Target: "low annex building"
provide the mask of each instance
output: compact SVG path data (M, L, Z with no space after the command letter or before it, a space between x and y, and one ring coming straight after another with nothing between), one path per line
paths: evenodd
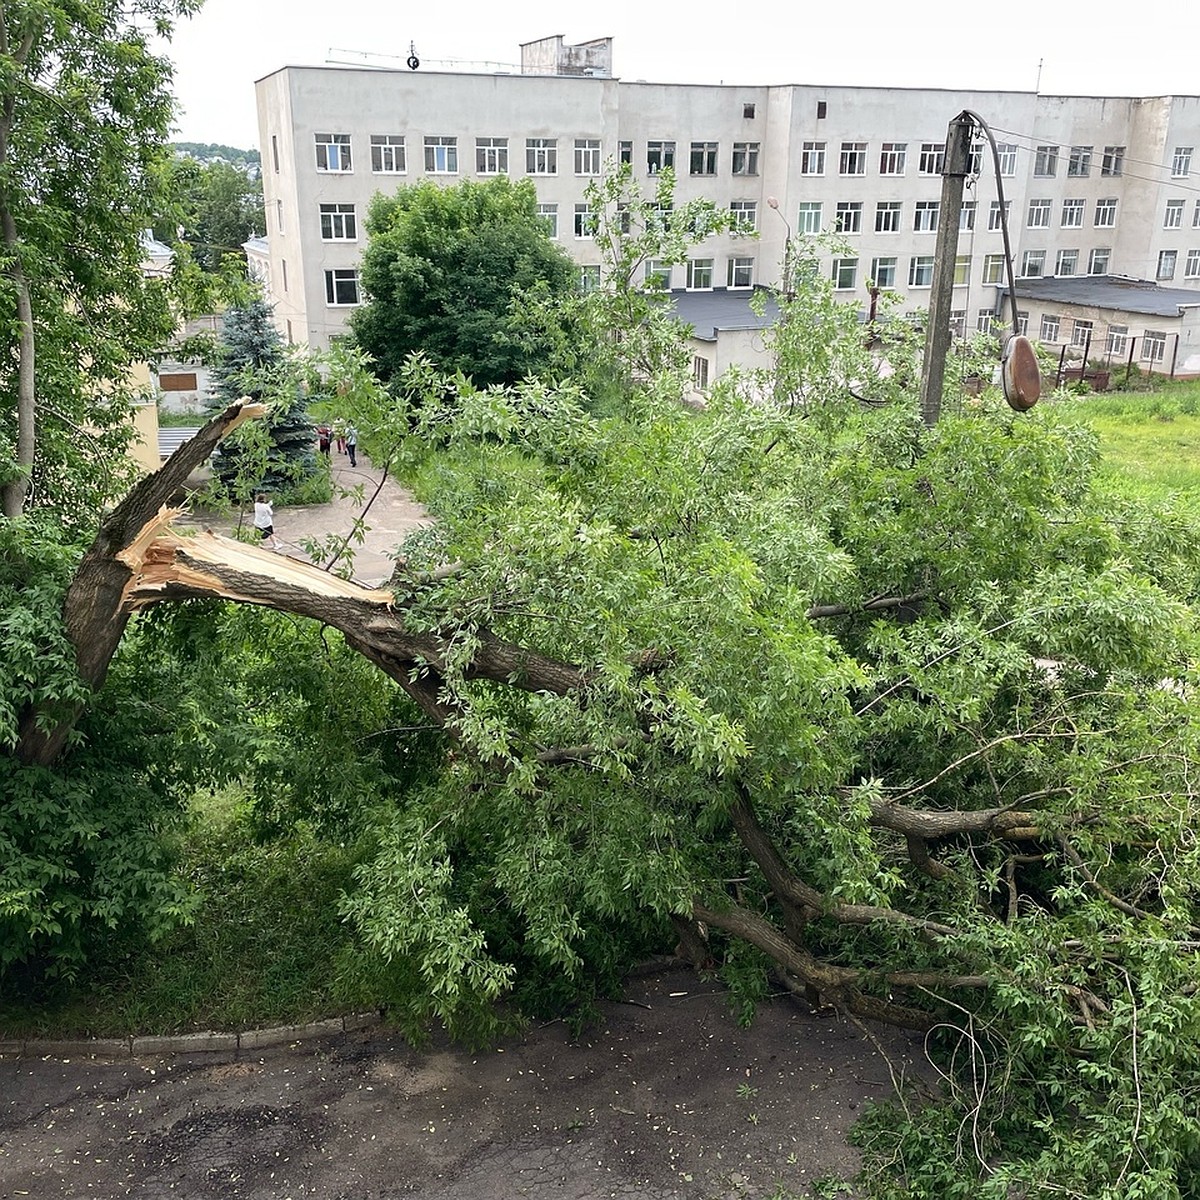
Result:
M1147 371L1175 375L1200 375L1200 291L1175 287L1165 287L1151 281L1108 275L1096 277L1017 279L1015 287L1019 328L1029 336L1052 348L1066 348L1065 361L1074 364L1084 359L1104 362L1114 373L1124 364L1137 365ZM1007 287L1001 291L1002 321L1011 322Z

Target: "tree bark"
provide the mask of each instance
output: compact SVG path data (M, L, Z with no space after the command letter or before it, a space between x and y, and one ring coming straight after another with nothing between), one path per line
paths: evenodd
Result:
M220 439L244 420L262 415L265 407L242 400L231 406L177 451L161 469L142 480L103 523L75 573L64 603L65 630L76 649L79 676L92 691L100 688L131 614L158 603L204 597L258 605L313 618L345 633L351 645L402 685L426 712L445 725L454 715L439 696L440 680L454 669L453 634L409 629L403 611L415 593L365 588L309 565L210 532L187 538L167 528L177 511L165 506L194 468L206 460ZM585 678L578 668L503 640L484 628L470 631L477 645L462 673L465 679L490 679L526 690L560 694L582 687ZM24 717L16 754L25 763L49 764L61 753L79 712L73 712L48 731L40 727L32 709Z

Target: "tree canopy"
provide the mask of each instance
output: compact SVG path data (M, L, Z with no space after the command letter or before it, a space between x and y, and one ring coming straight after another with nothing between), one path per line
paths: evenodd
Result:
M243 242L265 233L262 182L235 163L220 161L201 163L192 158L178 157L171 162L168 175L171 192L171 205L167 214L157 217L155 233L168 244L181 240L192 248L195 260L205 271L218 272L225 257L231 255L244 263Z
M558 298L574 290L578 268L552 240L538 211L533 182L499 177L482 183L468 180L449 188L427 181L374 197L367 219L368 242L359 274L369 301L354 313L351 322L357 343L371 354L383 379L395 376L410 353L421 351L446 372L461 371L479 385L514 383L546 362L546 349L518 336L513 313L514 297L536 290Z

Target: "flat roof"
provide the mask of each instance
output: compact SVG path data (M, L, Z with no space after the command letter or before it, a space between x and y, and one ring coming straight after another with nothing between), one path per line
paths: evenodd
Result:
M1152 281L1132 279L1128 277L1107 275L1102 276L1048 277L1017 279L1014 290L1018 299L1050 301L1163 317L1180 317L1185 308L1200 307L1200 289L1163 287ZM1008 287L1001 287L1000 295L1007 295Z
M778 306L770 290L761 288L730 290L720 287L709 291L673 290L669 295L676 317L692 326L694 336L700 340L715 341L718 330L764 329L774 324L779 316ZM750 305L751 298L757 294L766 296L766 306L761 317Z

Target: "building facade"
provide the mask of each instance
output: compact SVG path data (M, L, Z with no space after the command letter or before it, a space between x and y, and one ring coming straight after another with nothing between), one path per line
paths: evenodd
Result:
M821 267L847 300L868 308L870 286L897 293L904 310L928 307L948 123L964 108L980 114L995 134L1016 270L1024 278L1121 275L1200 290L1200 96L1116 98L895 88L654 84L614 79L608 40L568 47L553 38L523 45L521 73L472 74L343 67L285 67L256 82L268 237L268 281L280 330L289 340L322 348L345 330L348 313L363 299L357 273L370 197L428 177L447 183L502 174L534 179L543 216L554 236L593 279L600 259L590 238L584 187L611 162L629 162L638 181L674 166L679 203L702 195L731 210L756 237L713 235L671 272L670 287L691 291L744 290L777 283L788 235L836 234L838 245L819 244ZM959 332L989 326L1004 278L996 171L986 142L978 144L960 223L952 323Z

